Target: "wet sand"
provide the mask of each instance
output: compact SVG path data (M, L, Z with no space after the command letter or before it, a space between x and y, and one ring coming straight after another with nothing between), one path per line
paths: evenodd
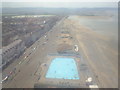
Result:
M109 87L113 88L118 87L118 53L117 49L113 48L118 45L112 46L111 44L111 40L112 38L106 36L96 32L81 25L76 21L71 19L68 20L65 21L70 23L68 24L67 24L70 29L71 27L71 30L74 36L78 42L79 48L80 48L80 52L84 59L85 60L87 61L90 66L92 70L95 74L95 76L97 76L98 81L99 81L101 89L103 87Z

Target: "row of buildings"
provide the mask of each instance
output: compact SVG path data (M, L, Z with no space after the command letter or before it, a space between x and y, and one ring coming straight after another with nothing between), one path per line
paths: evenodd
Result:
M0 65L0 67L1 67L5 68L4 67L8 66L8 64L9 64L15 60L17 60L18 57L24 52L26 48L28 48L37 40L47 32L55 25L57 21L61 20L62 16L55 16L53 17L52 15L52 17L30 18L17 18L19 19L13 18L15 19L8 17L10 18L4 18L3 16L2 31L2 46L3 44L2 51L2 65ZM17 24L13 25L15 23L23 23L21 24ZM28 25L24 24L27 23L28 23ZM40 24L35 24L38 23ZM12 23L12 26L11 24Z
M18 58L24 51L26 47L25 48L25 43L21 40L17 40L7 46L3 47L2 50L2 64L1 68L4 68L16 58Z

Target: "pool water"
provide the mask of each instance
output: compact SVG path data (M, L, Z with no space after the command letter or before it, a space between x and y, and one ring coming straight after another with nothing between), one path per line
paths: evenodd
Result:
M79 79L78 71L77 68L75 60L72 58L57 58L53 59L50 65L46 75L46 78L50 78L65 79Z

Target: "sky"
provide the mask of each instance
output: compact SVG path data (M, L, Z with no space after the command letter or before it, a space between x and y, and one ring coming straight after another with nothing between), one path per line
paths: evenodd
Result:
M2 2L118 2L120 0L2 0Z
M118 0L83 0L85 1L79 0L3 0L2 3L2 7L37 7L52 8L63 8L61 7L66 8L88 8L103 7L117 7L118 5Z

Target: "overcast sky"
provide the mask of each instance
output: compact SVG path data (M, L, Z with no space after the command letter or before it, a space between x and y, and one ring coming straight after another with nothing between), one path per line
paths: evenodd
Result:
M87 8L102 7L117 7L118 5L118 0L105 0L103 1L105 2L100 2L104 0L96 0L97 1L91 0L84 0L84 2L82 2L78 0L69 0L69 2L66 0L3 0L2 7L44 7L48 8L46 7L55 8L62 8L60 7L67 8ZM12 2L15 1L17 2ZM110 1L112 2L107 2Z
M2 0L2 2L69 2L67 1L72 2L118 2L120 0Z

